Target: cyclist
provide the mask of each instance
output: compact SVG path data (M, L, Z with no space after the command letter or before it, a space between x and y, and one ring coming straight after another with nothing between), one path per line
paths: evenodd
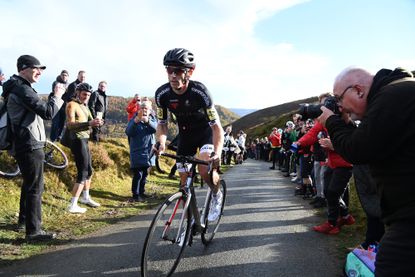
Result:
M220 165L220 156L222 152L224 133L216 110L208 90L203 84L197 81L190 80L195 68L194 56L190 51L183 48L175 48L167 52L164 57L163 63L166 68L169 82L158 88L155 93L155 99L157 106L157 115L159 122L157 129L158 139L160 143L157 153L162 153L165 149L168 129L167 122L169 110L175 116L179 128L177 154L180 155L195 155L199 147L199 158L203 160L212 160L216 165ZM199 165L199 173L212 190L213 194L211 208L208 217L208 221L214 221L218 218L223 197L219 186L219 176L217 172L213 172L213 184L211 183L206 166ZM184 184L187 176L183 164L177 163L178 172L179 172L182 184Z

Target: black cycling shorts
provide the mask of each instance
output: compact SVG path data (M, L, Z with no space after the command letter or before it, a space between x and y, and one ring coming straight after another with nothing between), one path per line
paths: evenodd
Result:
M76 166L77 170L77 174L76 183L82 183L91 178L93 170L92 169L92 162L90 153L88 145L88 139L79 139L77 138L72 141L71 147L71 151L74 156Z
M187 155L194 156L197 152L198 149L207 144L213 144L212 131L211 127L201 129L195 129L190 132L179 132L178 146L177 155Z

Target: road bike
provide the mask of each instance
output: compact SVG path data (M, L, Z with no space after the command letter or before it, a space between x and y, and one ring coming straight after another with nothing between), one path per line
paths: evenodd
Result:
M47 140L44 147L45 156L44 163L49 166L56 169L63 169L67 167L68 163L68 159L64 151L60 148L54 143L48 140ZM0 176L8 178L16 177L20 174L20 170L14 157L7 151L0 151Z
M151 223L146 236L142 252L141 263L141 276L145 277L160 276L172 276L179 263L184 250L187 245L191 246L195 235L200 234L202 242L206 247L213 239L218 229L220 221L222 217L227 193L226 184L224 180L220 180L220 189L223 195L223 199L219 217L214 221L208 221L208 217L212 196L212 192L208 186L203 206L199 209L197 204L195 191L193 185L197 164L208 165L210 174L211 182L213 170L210 163L190 156L173 155L166 153L160 155L175 159L182 164L188 174L185 185L181 187L179 191L166 199L157 211Z

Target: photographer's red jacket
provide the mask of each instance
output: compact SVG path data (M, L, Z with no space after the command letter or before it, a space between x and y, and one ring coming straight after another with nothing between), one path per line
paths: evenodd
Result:
M300 147L312 146L314 143L318 142L318 136L319 132L323 131L327 132L326 128L319 122L315 120L315 125L305 134L298 140ZM352 167L352 164L349 163L342 158L339 154L332 150L328 149L327 148L327 153L328 161L327 165L331 168L348 167Z

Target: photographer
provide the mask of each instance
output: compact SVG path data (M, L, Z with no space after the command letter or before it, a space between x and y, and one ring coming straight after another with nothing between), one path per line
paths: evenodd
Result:
M347 123L329 109L322 107L323 114L319 118L320 123L326 125L336 150L349 161L356 164L363 164L368 163L377 186L378 195L380 195L382 219L388 227L381 241L377 255L375 276L412 276L415 271L415 241L413 237L413 231L415 227L415 186L413 182L415 175L415 129L410 127L414 123L415 105L415 83L412 73L400 68L394 70L382 69L374 75L364 69L358 68L347 68L340 73L334 83L334 94L337 99L342 113L349 113L353 120L362 120L357 128ZM385 136L385 131L400 135L391 140L389 136Z

